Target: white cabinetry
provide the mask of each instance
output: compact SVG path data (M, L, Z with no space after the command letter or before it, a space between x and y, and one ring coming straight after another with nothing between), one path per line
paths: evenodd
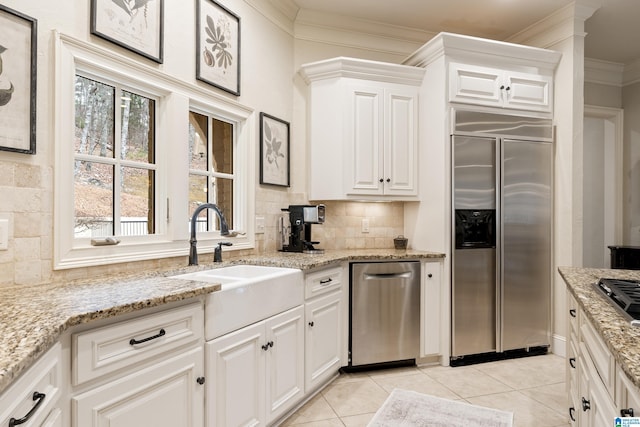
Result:
M304 308L300 306L206 343L207 375L207 426L267 425L280 417L304 396Z
M305 392L309 393L323 384L337 374L342 362L341 356L344 342L343 335L344 328L342 270L341 266L313 272L305 276L305 319L306 323L305 336Z
M421 314L422 336L421 357L441 354L443 336L448 336L448 330L441 329L449 323L441 320L446 317L446 313L443 313L444 307L443 303L444 291L442 288L442 278L443 261L425 261L422 264L421 296L422 294Z
M177 425L195 427L204 425L204 360L203 356L204 312L202 302L139 317L98 328L72 334L72 383L75 387L71 396L73 427L102 427L115 426L122 427L147 425L173 427Z
M534 74L453 62L449 64L449 102L491 106L522 110L551 112L552 108L553 92L553 79L551 75Z
M337 58L303 65L300 73L309 85L308 102L309 156L309 199L314 200L345 200L349 199L390 200L416 200L417 193L418 115L418 89L425 71L419 68L348 58Z
M56 345L46 353L16 381L0 395L0 426L12 426L16 422L25 427L53 427L61 425L61 390L64 386L61 372L62 356L60 343Z
M597 427L610 425L615 417L630 415L633 408L640 408L640 391L635 387L615 361L613 356L588 319L579 307L577 302L571 293L567 292L567 298L569 334L567 357L568 365L567 374L569 406L569 413L571 424L580 427Z

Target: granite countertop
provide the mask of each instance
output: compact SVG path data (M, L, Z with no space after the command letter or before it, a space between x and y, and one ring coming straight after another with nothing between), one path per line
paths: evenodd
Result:
M600 269L569 267L560 267L559 271L569 290L574 296L590 321L605 343L619 365L636 387L640 387L640 334L640 327L631 326L629 321L624 318L614 307L609 304L593 285L601 278L608 278L640 280L640 270Z
M0 319L0 394L41 355L54 345L63 332L76 325L113 317L138 310L196 297L220 290L220 285L188 280L174 279L169 276L200 270L204 270L238 264L249 264L295 268L306 271L345 261L360 260L389 260L443 258L443 254L433 252L391 249L387 250L355 250L329 251L324 254L307 254L275 252L258 256L252 256L216 264L210 263L168 271L155 271L132 276L114 276L69 282L29 286L13 286L0 288Z

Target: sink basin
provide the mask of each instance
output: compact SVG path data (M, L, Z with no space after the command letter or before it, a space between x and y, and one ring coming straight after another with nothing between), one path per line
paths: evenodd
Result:
M303 275L301 270L288 268L251 265L235 265L173 276L171 277L176 279L193 280L221 284L221 290L208 295L205 310L205 339L210 340L295 307L303 303L304 299L304 290Z

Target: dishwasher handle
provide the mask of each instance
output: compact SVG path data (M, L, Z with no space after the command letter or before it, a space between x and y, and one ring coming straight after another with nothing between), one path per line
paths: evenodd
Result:
M405 272L397 273L378 273L374 274L368 273L364 273L364 280L378 280L401 279L410 279L413 277L413 273L409 271Z

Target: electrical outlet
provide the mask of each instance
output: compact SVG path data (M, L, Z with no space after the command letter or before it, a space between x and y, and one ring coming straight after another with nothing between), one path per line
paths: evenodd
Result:
M257 234L261 234L265 233L265 217L261 216L256 216L255 223L255 233Z
M8 245L9 225L9 220L7 219L0 219L0 250L8 250Z
M362 233L369 233L370 231L369 226L370 228L370 223L368 218L363 218L362 221L361 225L361 229Z

